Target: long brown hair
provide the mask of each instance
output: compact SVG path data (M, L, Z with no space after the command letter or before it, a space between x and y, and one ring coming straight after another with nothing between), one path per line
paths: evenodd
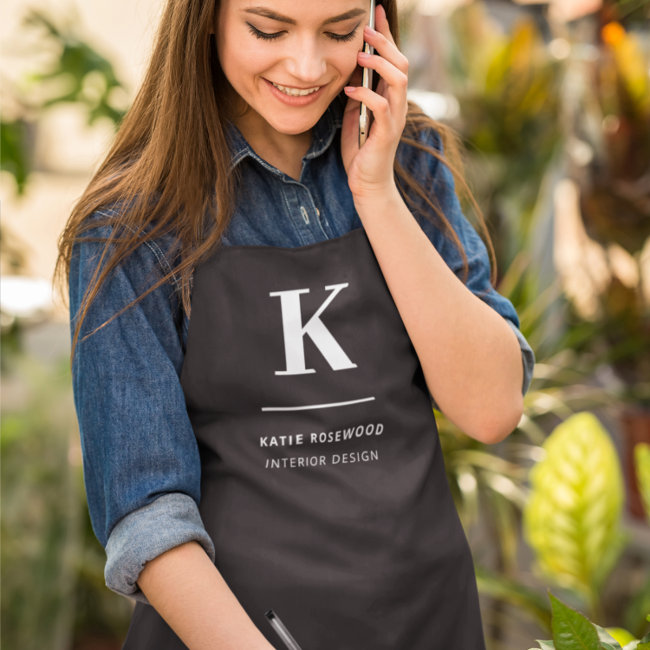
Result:
M214 37L220 0L168 0L162 16L147 73L131 108L125 117L109 152L73 210L60 239L55 276L68 281L73 245L98 225L110 225L110 233L77 314L72 346L74 351L88 308L112 270L142 243L173 232L178 245L172 270L101 326L105 325L146 295L174 277L180 279L182 307L189 315L192 271L202 258L217 245L233 213L236 187L230 168L230 153L226 138L228 84L219 65ZM494 267L494 253L484 221L466 186L459 163L458 146L449 129L431 120L415 104L409 104L407 123L402 139L403 144L425 150L448 165L454 175L458 189L472 201ZM407 201L414 205L412 194L428 205L435 215L436 224L455 244L461 252L467 275L467 258L456 234L443 213L420 185L396 163L395 173L399 188ZM441 135L445 152L444 161L435 149L422 146L416 134L431 126ZM381 0L397 42L399 33L396 0ZM102 216L102 208L112 207L109 216Z

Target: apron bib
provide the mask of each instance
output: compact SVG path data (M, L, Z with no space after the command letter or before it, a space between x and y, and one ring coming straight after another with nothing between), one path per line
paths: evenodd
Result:
M224 247L196 269L186 355L181 376L188 410L200 448L202 469L200 513L216 548L216 566L257 627L278 650L285 647L263 614L272 608L304 650L483 650L484 644L472 557L449 490L431 402L420 364L362 227L340 237L304 247L240 246ZM186 647L151 606L137 602L124 649L176 650Z

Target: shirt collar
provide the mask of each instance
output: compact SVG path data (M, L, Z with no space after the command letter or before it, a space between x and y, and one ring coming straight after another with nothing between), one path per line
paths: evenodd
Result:
M313 128L312 141L310 148L303 158L308 159L313 159L321 155L330 147L338 130L342 125L343 114L346 98L339 94L332 102ZM231 152L231 170L235 168L244 158L249 157L253 158L268 168L268 164L257 155L240 131L233 123L229 122L226 125L226 133Z

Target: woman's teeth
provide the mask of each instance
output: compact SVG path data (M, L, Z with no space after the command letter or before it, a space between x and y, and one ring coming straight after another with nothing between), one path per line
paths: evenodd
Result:
M288 95L293 96L304 96L312 94L320 89L320 86L307 89L300 89L283 86L274 82L271 82L274 86L282 92Z

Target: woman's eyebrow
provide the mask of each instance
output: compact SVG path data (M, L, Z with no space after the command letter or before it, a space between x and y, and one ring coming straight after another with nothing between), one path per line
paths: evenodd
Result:
M288 24L295 25L296 21L289 17L277 13L270 9L263 7L250 7L244 12L261 16L280 22ZM365 10L359 8L348 11L342 14L326 19L323 24L330 24L340 22L365 14Z

